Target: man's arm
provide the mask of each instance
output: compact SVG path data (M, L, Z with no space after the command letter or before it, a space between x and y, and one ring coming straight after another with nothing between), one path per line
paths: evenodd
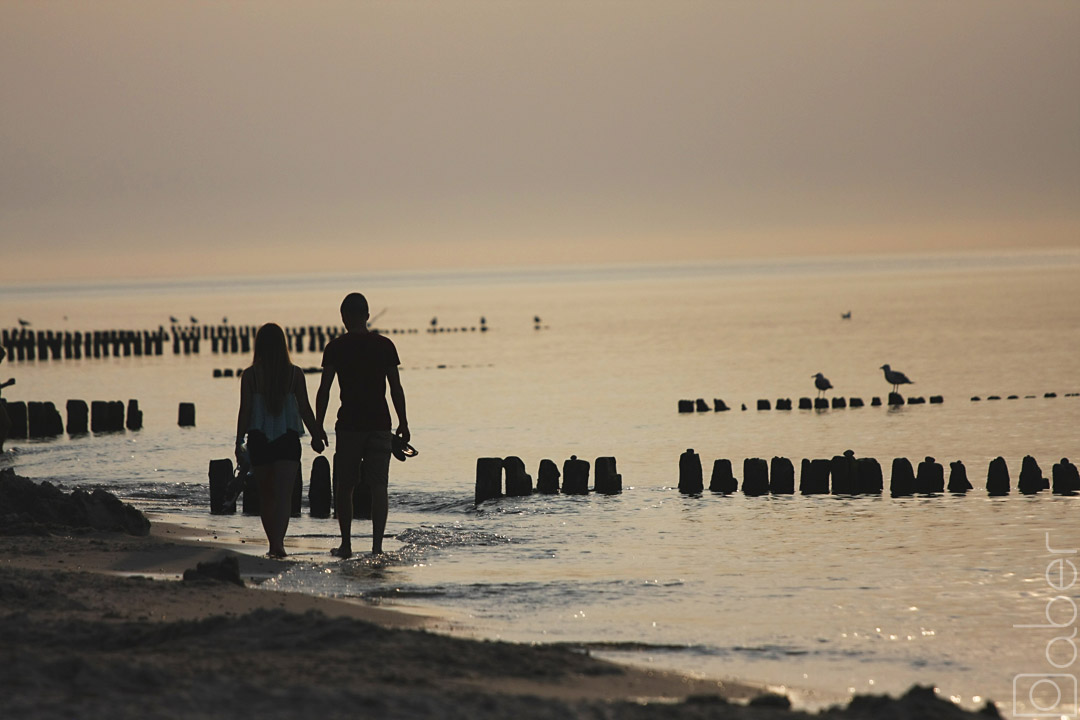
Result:
M397 433L405 442L409 442L411 435L409 430L406 412L406 401L397 366L392 366L387 372L387 378L389 385L391 398L398 420L398 428Z
M331 366L324 366L322 372L320 384L316 397L316 424L321 430L324 426L324 421L329 402L331 390L335 375L335 369Z

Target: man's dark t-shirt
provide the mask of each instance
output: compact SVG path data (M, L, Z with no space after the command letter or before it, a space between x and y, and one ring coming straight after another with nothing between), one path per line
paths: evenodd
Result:
M325 347L322 362L323 367L334 367L339 384L341 404L336 425L338 431L391 430L391 419L386 397L386 375L390 369L400 364L396 348L390 338L371 332L356 333L347 333L332 340Z

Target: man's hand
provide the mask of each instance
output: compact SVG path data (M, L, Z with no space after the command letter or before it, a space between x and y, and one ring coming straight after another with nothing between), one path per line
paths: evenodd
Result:
M404 442L408 443L412 437L407 424L400 424L396 432L397 436L401 438Z
M312 431L311 448L320 455L329 444L328 437L324 429L320 427Z

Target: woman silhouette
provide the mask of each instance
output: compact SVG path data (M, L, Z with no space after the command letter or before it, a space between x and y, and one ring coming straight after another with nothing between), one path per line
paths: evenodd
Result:
M241 394L236 433L236 453L239 462L245 435L254 477L259 486L262 523L268 539L270 557L285 558L284 540L290 518L292 491L298 475L301 451L299 438L305 424L312 435L312 446L320 453L327 443L327 436L316 424L307 394L306 383L302 370L291 363L284 333L278 324L270 323L260 326L255 339L253 363L241 375Z

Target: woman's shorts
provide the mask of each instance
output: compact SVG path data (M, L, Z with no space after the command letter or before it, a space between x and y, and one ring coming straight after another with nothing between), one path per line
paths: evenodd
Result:
M249 432L247 445L252 467L258 467L280 461L291 461L299 463L301 458L301 449L299 436L297 432L291 430L272 441L268 441L265 435L258 431Z

